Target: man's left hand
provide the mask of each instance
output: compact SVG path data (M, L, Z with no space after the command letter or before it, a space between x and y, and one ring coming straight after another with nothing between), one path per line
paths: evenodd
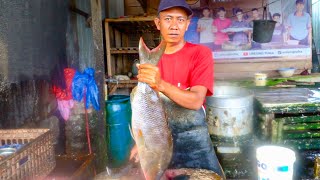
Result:
M161 84L162 82L160 71L158 67L154 65L150 64L137 64L138 72L138 77L137 75L138 81L147 83L150 87L157 91L163 91L163 88Z

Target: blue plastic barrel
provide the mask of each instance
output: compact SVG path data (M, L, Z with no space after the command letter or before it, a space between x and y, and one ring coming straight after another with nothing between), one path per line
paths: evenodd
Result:
M112 168L116 168L120 167L128 162L130 154L131 149L133 144L133 140L131 136L129 128L129 124L131 124L131 113L132 115L130 100L130 96L122 95L113 95L109 96L106 102L106 117L107 147L108 167Z

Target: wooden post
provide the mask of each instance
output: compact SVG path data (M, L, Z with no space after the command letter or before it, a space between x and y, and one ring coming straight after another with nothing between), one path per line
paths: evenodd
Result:
M105 32L106 46L106 50L107 56L106 54L107 64L108 76L112 76L111 63L111 59L110 46L111 48L110 39L110 30L109 23L107 22L103 23L105 24Z
M99 98L100 110L96 114L96 118L92 118L95 122L96 126L94 130L95 132L90 131L96 135L92 139L94 140L95 144L94 150L96 157L97 172L104 170L107 164L106 151L107 153L106 138L106 134L105 105L104 96L105 72L103 44L102 22L101 15L101 0L91 0L91 6L92 26L93 42L94 58L96 74L95 77L99 91Z

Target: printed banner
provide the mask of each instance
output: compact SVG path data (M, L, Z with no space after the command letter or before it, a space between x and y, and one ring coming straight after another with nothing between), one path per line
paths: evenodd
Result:
M210 1L204 0L200 0L197 8L193 8L194 13L191 19L189 27L185 35L185 39L189 42L206 46L212 50L214 59L257 58L276 57L306 57L311 59L311 18L310 14L311 0L270 0L264 1L264 7L261 0L240 0L235 3L231 1L214 0ZM273 20L263 24L262 20ZM269 39L267 43L265 39Z
M298 49L289 49L269 50L259 50L239 51L225 51L213 52L213 55L214 59L225 59L225 58L229 59L236 58L236 59L243 58L257 58L264 57L262 58L271 57L288 57L307 56L311 56L311 52L310 48L302 48Z

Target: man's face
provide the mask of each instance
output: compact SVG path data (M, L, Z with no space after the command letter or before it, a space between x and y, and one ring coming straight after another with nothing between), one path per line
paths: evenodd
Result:
M297 11L298 11L302 12L304 8L304 4L303 3L299 3L295 5L297 6L296 7Z
M190 23L190 21L188 18L187 14L183 9L179 8L170 8L170 9L160 12L159 17L155 19L155 23L162 36L167 43L176 43L183 42L184 40L184 35Z
M220 18L224 18L226 13L225 11L221 10L219 11L218 12L218 17Z
M209 17L210 13L211 12L207 9L204 9L203 12L203 16L205 17Z
M253 10L255 11L252 11L252 15L254 19L259 19L259 12L257 10Z
M243 13L241 12L237 12L236 14L238 21L242 21L243 15Z
M277 22L280 22L280 17L278 16L273 16L273 20Z

